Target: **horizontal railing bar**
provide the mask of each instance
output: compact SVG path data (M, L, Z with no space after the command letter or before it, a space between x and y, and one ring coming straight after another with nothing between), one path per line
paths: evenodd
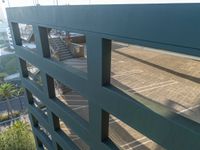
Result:
M100 88L96 94L95 92L96 97L96 101L101 100L101 104L104 109L109 113L113 114L114 116L128 124L131 127L137 130L148 137L167 149L173 150L178 149L184 150L188 150L192 144L194 150L198 150L200 146L199 140L200 138L200 124L194 121L184 117L172 111L168 108L158 104L152 101L145 100L145 99L138 96L129 96L114 88L106 87L101 90ZM109 103L105 102L109 99Z

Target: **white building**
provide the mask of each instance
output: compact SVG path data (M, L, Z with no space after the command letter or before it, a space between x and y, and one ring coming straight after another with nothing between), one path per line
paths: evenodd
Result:
M15 49L13 47L12 37L11 39L11 37L10 30L8 26L7 19L5 15L5 13L4 6L2 5L0 5L0 49L3 50L7 48Z

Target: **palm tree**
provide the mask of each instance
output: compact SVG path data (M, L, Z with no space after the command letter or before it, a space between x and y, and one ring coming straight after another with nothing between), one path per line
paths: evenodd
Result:
M9 99L13 97L14 94L15 96L16 90L16 89L12 84L8 83L4 83L0 85L0 95L5 102L6 100L8 113L9 117L11 112L11 117L13 120L14 115L13 117L12 107L10 103Z

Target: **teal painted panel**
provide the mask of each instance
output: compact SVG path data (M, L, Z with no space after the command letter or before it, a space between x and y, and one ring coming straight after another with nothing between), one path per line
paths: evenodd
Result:
M39 98L47 106L48 112L48 121L41 116L40 113L29 104L29 111L30 117L37 143L37 148L42 149L41 142L51 149L59 149L57 144L66 149L72 146L70 139L65 139L56 128L57 124L52 114L54 114L69 124L70 128L74 131L89 145L92 150L117 149L115 145L108 140L108 114L113 114L118 118L165 148L171 150L189 150L192 144L194 150L200 150L200 126L198 123L183 117L162 106L143 98L134 96L130 96L110 85L111 45L111 40L116 40L124 42L157 48L178 53L190 55L199 59L200 55L200 45L199 41L200 31L200 21L198 17L200 13L200 4L153 4L151 5L120 5L76 6L45 6L14 8L7 8L8 20L12 30L16 54L20 61L22 80L24 87ZM48 41L45 29L48 27L63 29L67 31L82 33L86 35L88 59L88 73L84 73L70 67L55 62L50 59ZM54 87L52 80L48 78L50 76L78 91L82 95L88 99L89 103L89 123L87 123L68 109L64 109L61 104L54 100L55 96L52 92ZM21 46L21 42L17 23L24 23L33 25L36 42L37 51L33 52ZM43 77L44 86L43 91L27 78L26 61L27 61L39 68ZM44 126L52 136L51 142L46 138L42 134L38 129L38 122ZM30 98L29 94L27 93L28 98Z
M113 38L111 37L120 38L131 39L132 43L165 49L172 51L176 51L196 56L200 56L199 53L200 46L199 42L200 32L200 22L199 18L200 10L200 4L149 4L147 5L116 5L80 6L44 6L32 7L12 8L8 8L7 11L9 20L20 22L26 22L46 26L51 26L64 28L68 30L74 30L78 31L99 33L104 38ZM187 50L181 50L176 47L182 47Z

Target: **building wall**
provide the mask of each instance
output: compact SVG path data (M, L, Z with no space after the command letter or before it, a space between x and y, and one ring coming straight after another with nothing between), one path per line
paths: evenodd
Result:
M108 137L109 127L109 114L112 114L127 124L163 147L172 150L187 150L191 148L191 144L193 150L199 150L200 146L200 124L182 116L161 105L136 95L128 95L123 90L115 88L110 84L111 66L111 40L115 40L128 43L159 49L159 50L187 55L198 60L200 56L199 34L199 26L200 22L197 18L200 13L200 4L167 4L165 5L108 5L96 6L40 7L14 8L7 11L9 23L12 27L13 35L15 42L14 46L16 50L16 54L19 59L23 84L26 89L29 102L29 113L38 149L42 149L46 147L51 150L56 149L78 149L71 139L63 135L60 129L59 119L63 120L82 140L89 145L92 150L117 149L115 143L111 142ZM50 53L47 29L50 27L57 28L73 32L79 32L86 36L87 46L87 60L88 68L87 72L82 72L67 65L65 66L52 60ZM89 108L89 122L88 122L72 111L69 107L65 107L57 100L54 85L54 79L58 80L64 85L76 90L84 97L88 98ZM23 46L18 25L21 21L33 26L37 49L34 51ZM39 86L34 81L30 79L27 67L27 61L41 70L41 76L43 84ZM47 108L47 113L44 113L34 105L33 99L32 95L36 95L43 103ZM183 33L188 35L183 37Z

